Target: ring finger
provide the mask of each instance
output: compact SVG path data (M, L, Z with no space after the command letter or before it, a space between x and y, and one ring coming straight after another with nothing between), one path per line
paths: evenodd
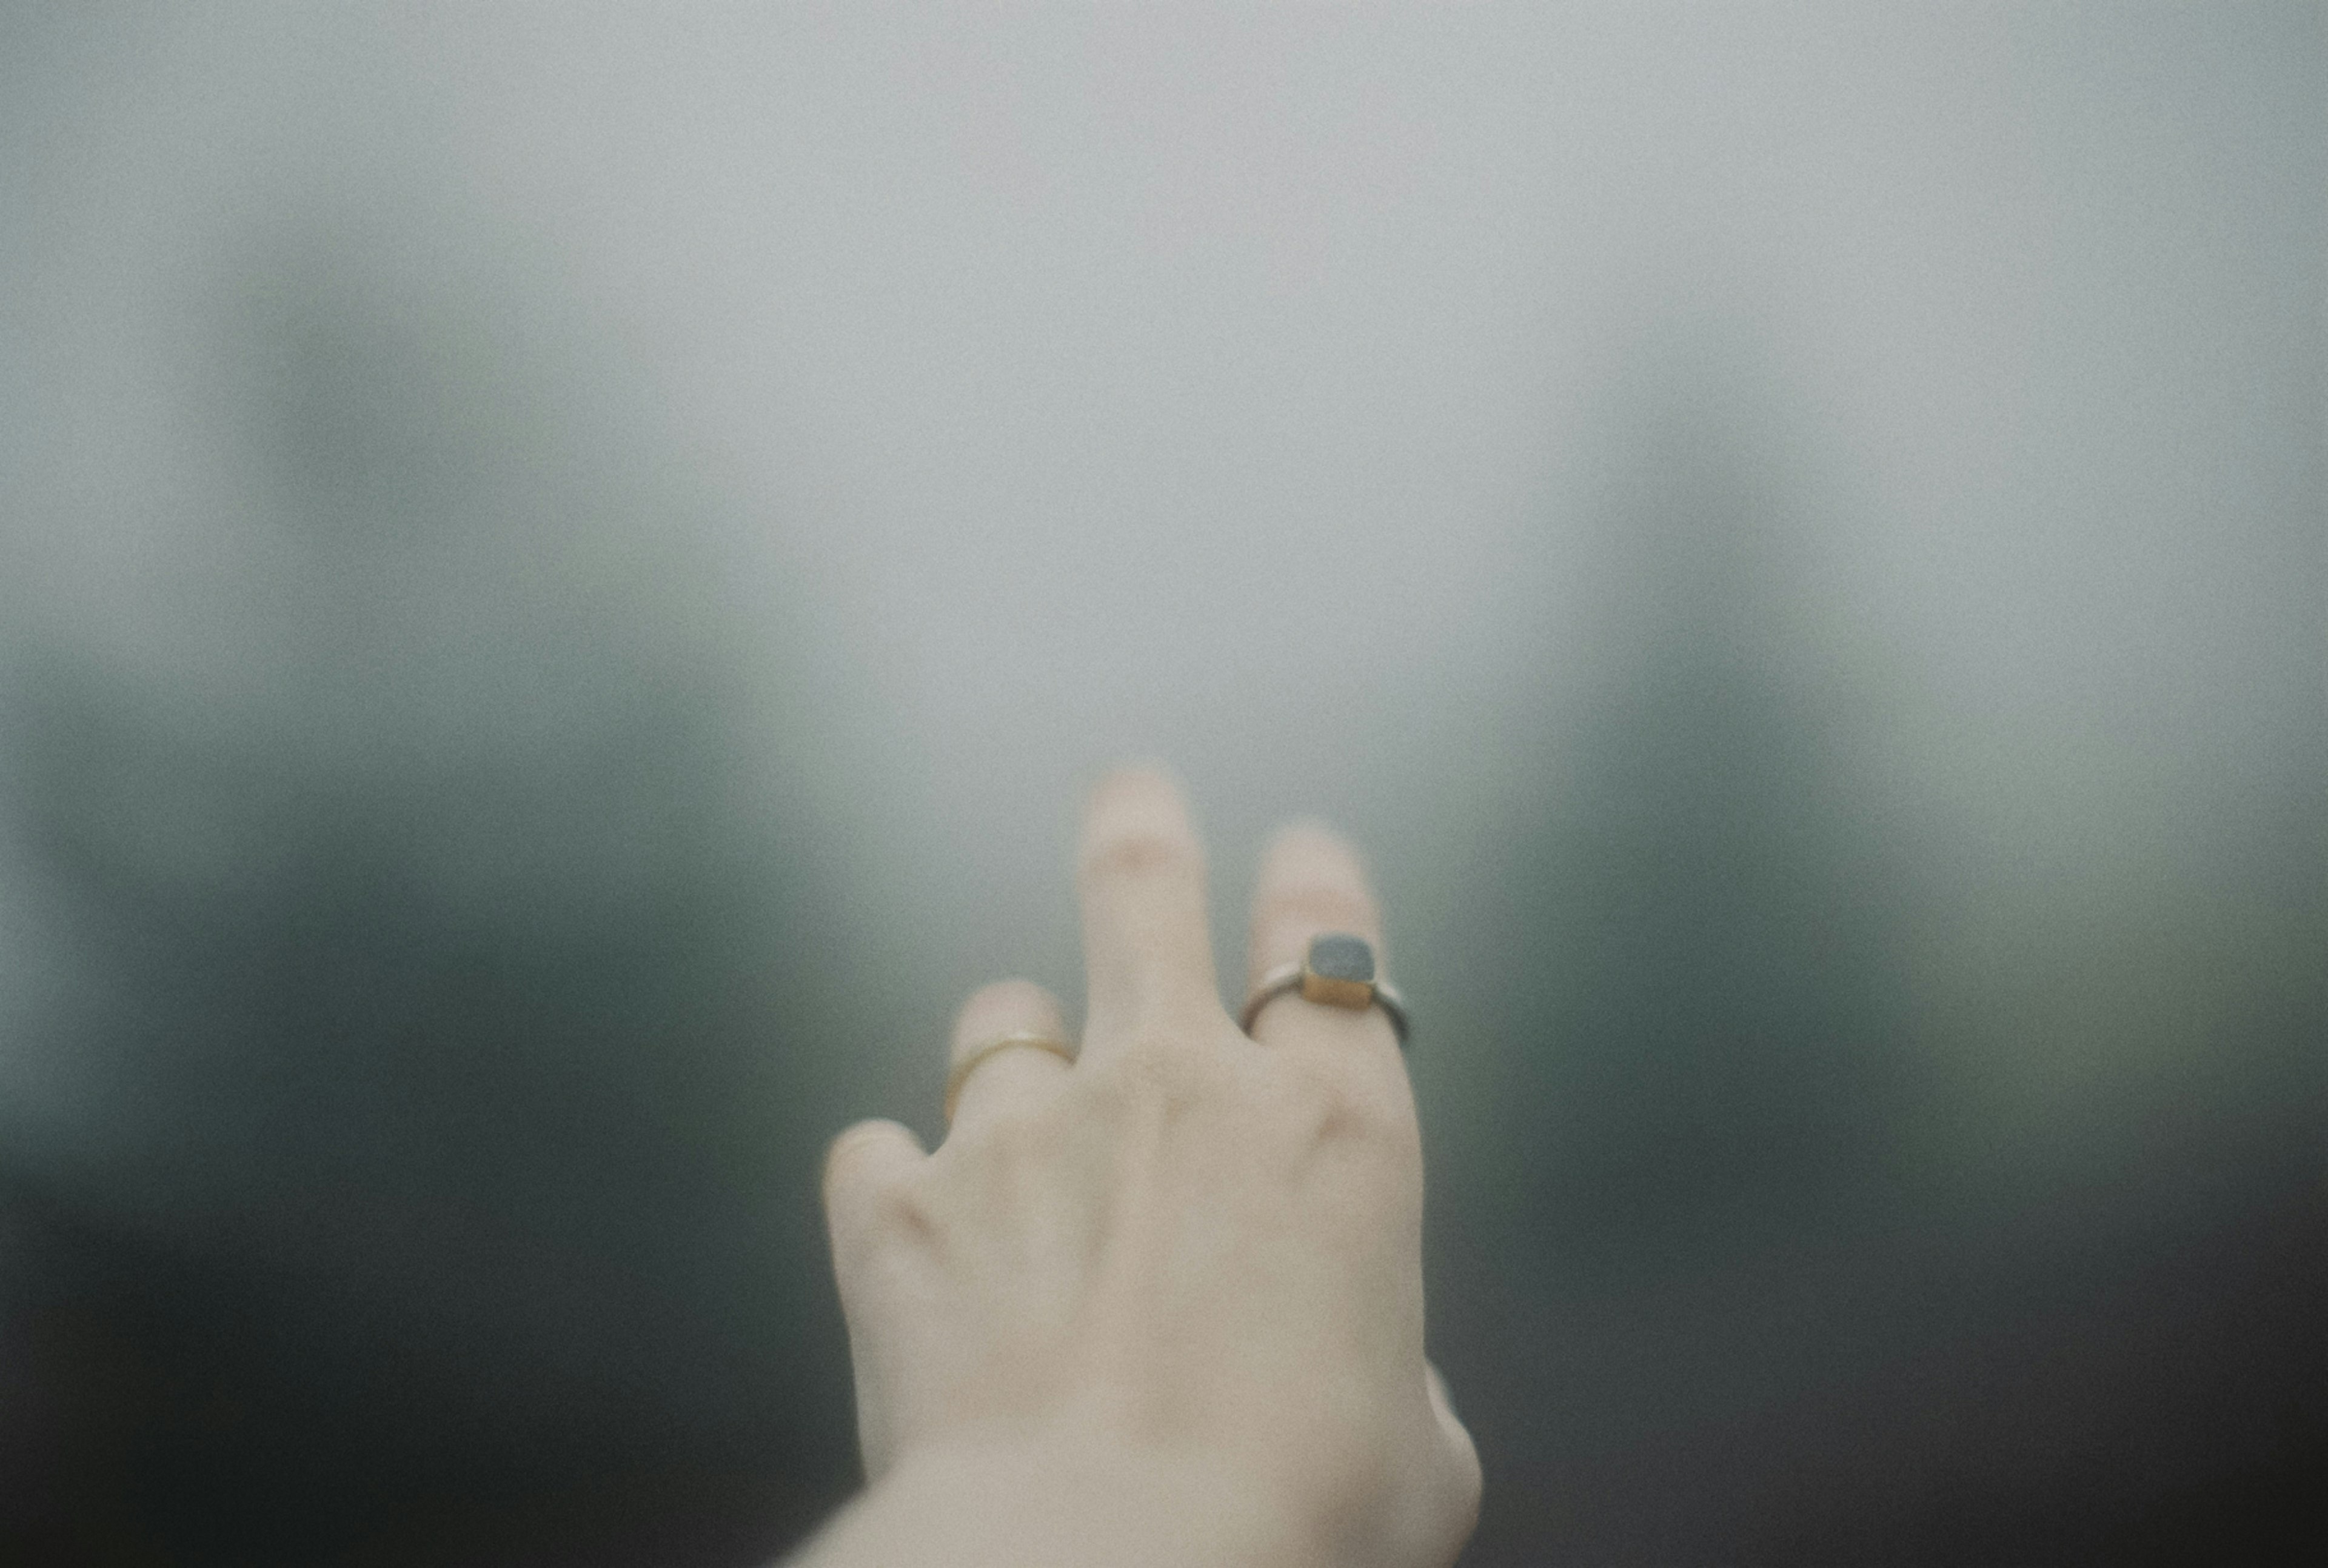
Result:
M1248 992L1283 965L1300 962L1313 936L1338 931L1363 938L1380 963L1383 946L1379 909L1358 855L1345 839L1315 822L1300 822L1281 831L1265 852L1256 887L1248 954ZM1268 1002L1253 1021L1254 1038L1272 1045L1360 1055L1387 1065L1399 1062L1390 1019L1378 1006L1355 1010L1310 1002L1290 993Z

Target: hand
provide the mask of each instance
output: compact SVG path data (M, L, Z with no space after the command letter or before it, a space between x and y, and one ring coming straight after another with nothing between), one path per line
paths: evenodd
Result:
M1201 852L1176 788L1156 774L1132 770L1103 782L1090 803L1080 855L1090 1013L1076 1061L1031 1047L987 1055L964 1079L948 1137L933 1154L894 1122L859 1123L834 1142L825 1180L835 1264L850 1335L869 1497L826 1538L825 1560L1444 1564L1470 1533L1480 1485L1475 1452L1423 1357L1420 1134L1402 1056L1385 1016L1279 998L1246 1037L1221 1007L1213 972ZM1355 854L1322 828L1281 833L1262 872L1252 930L1253 975L1300 957L1314 933L1342 929L1381 944L1377 911ZM1009 981L972 996L954 1028L956 1061L1009 1034L1068 1040L1058 1003L1035 985Z

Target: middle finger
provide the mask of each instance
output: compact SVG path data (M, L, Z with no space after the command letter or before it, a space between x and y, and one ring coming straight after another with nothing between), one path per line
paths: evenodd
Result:
M1384 951L1379 907L1359 856L1346 839L1318 823L1304 822L1281 831L1265 853L1256 887L1248 959L1248 992L1281 965L1300 962L1313 935L1344 931L1365 939L1381 963ZM1388 1018L1376 1007L1356 1011L1307 1001L1288 994L1270 1002L1254 1021L1255 1038L1281 1044L1300 1043L1336 1052L1359 1047L1387 1064L1400 1061Z
M1088 991L1085 1052L1102 1054L1146 1026L1208 1028L1221 1018L1207 922L1203 855L1179 790L1171 780L1153 769L1133 768L1112 773L1094 790L1086 810L1079 861Z

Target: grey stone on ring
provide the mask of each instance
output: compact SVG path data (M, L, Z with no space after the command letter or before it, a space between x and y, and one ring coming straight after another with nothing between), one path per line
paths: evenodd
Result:
M1239 1024L1249 1035L1263 1008L1279 996L1295 992L1312 1003L1358 1010L1376 1006L1387 1016L1402 1047L1406 1044L1410 1027L1402 997L1387 982L1377 980L1373 947L1366 939L1348 933L1323 933L1312 937L1303 962L1279 966L1262 978L1241 1009Z

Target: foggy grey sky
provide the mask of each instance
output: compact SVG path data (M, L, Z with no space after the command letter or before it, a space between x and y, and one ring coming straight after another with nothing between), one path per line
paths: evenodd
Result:
M1429 957L1462 942L1462 873L1559 803L1565 727L1645 637L1629 583L1646 548L1604 526L1658 421L1693 421L1734 448L1764 502L1750 549L1694 561L1706 591L1763 606L1756 659L1828 715L1835 758L1925 880L1939 972L1967 961L2000 919L2042 925L2231 875L2319 806L2322 143L2319 12L2274 7L1539 6L946 9L661 6L10 7L0 32L0 498L11 643L73 643L259 736L303 702L281 672L364 616L281 615L313 570L257 495L279 484L239 323L285 313L442 332L446 364L511 363L576 493L642 498L439 552L379 543L359 575L420 624L490 624L510 563L552 556L498 635L517 650L571 582L610 586L652 631L741 674L766 723L770 798L812 799L868 962L906 965L883 1028L928 1028L954 989L1009 968L1073 984L1064 844L1078 781L1121 754L1163 756L1189 775L1233 909L1266 823L1310 809L1349 822L1381 861L1395 940ZM457 737L474 714L339 715L353 758L384 724ZM918 1082L926 1041L901 1039L876 1083ZM512 472L513 509L549 504Z

